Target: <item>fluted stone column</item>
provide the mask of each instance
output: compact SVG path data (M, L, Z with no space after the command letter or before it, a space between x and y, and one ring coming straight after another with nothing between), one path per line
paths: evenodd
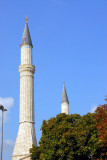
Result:
M28 27L27 22L26 22L21 45L21 65L19 66L20 80L20 106L19 125L19 129L15 145L12 157L12 160L20 160L20 159L29 155L29 150L32 146L32 144L37 145L35 133L34 120L34 76L33 76L35 72L35 66L32 65L32 44Z

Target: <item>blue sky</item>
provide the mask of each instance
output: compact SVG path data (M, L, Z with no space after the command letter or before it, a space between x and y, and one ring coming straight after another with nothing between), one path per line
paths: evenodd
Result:
M0 3L0 101L8 110L4 118L4 149L3 160L11 160L11 157L18 130L19 114L19 78L18 67L20 64L20 46L25 24L25 16L28 16L28 24L33 45L33 63L36 67L34 87L35 93L35 125L37 141L39 142L41 135L40 128L44 119L48 120L51 117L55 116L61 112L61 101L63 85L63 80L64 80L70 104L70 113L78 113L82 115L90 112L92 108L100 104L104 104L104 99L107 92L107 76L106 72L107 52L107 0L30 0L20 0L16 1L12 0L1 0ZM0 124L1 122L1 113L0 115ZM0 134L1 132L1 124L0 126Z

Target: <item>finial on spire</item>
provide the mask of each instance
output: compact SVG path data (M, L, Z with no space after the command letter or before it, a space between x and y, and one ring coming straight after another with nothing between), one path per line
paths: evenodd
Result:
M28 19L27 20L27 15L25 21L26 19L26 23Z
M65 82L63 80L63 85L65 85Z

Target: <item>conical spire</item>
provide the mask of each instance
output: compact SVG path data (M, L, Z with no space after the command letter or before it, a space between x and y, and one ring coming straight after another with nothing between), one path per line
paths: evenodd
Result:
M26 16L26 21L24 30L22 40L21 45L27 44L32 46L33 47L31 39L29 30L27 22L27 18Z
M63 83L63 90L61 103L64 103L65 102L69 104L68 98L67 95L65 85L64 81Z

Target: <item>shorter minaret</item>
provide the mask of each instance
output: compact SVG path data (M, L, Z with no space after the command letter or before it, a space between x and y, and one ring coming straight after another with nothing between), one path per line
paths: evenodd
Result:
M64 113L69 114L69 103L66 91L65 84L63 81L63 90L61 104L61 113Z

